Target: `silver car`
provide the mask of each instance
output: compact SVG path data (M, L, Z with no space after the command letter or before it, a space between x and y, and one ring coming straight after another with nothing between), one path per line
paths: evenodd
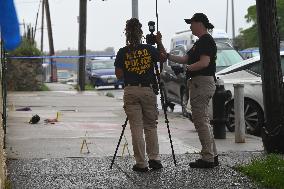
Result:
M224 81L225 89L231 91L234 96L234 92L233 83L244 83L244 98L245 121L247 133L255 135L260 135L261 128L264 122L264 116L263 95L262 91L261 68L260 58L261 57L258 56L248 59L224 69L216 73L216 76ZM233 100L233 96L232 99L226 103L226 112L229 119L227 126L229 131L234 131L235 126ZM284 73L284 51L280 51L281 59L281 63L282 73Z

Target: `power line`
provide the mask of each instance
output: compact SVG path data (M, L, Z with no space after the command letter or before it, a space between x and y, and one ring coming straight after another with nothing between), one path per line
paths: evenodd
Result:
M42 2L43 1L39 0L39 4L38 9L36 16L35 28L34 26L35 29L33 37L33 39L35 39L36 31L38 18L39 12Z

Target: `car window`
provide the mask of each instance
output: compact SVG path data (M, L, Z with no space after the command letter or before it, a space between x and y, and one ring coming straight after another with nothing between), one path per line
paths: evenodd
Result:
M251 64L247 67L247 69L253 72L259 74L257 75L261 75L261 65L260 61L256 61L258 62L255 62ZM281 64L282 76L284 73L284 56L281 56Z
M71 77L71 74L68 72L57 72L57 77L60 78L67 78Z
M113 69L114 67L114 61L103 61L101 62L93 62L92 64L92 68L93 70L102 69Z
M217 72L227 67L242 61L243 60L242 56L235 50L233 49L218 49L217 52L216 66L216 70Z
M260 61L257 61L251 64L247 67L248 70L253 72L259 75L260 77L261 73L261 65Z

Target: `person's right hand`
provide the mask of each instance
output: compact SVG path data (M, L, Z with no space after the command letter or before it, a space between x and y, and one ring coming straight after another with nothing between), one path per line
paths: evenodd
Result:
M157 43L160 44L162 43L162 35L159 30L158 32L157 30L156 39Z

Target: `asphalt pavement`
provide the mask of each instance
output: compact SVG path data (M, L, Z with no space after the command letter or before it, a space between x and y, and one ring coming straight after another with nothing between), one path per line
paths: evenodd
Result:
M192 123L181 115L181 112L168 112L169 125L177 164L174 166L168 131L162 109L160 112L158 126L159 141L161 157L164 168L159 171L150 171L146 173L136 173L131 170L134 163L130 131L128 126L122 139L113 168L109 169L112 158L126 117L122 107L123 103L121 97L109 97L105 95L113 91L101 90L78 92L65 85L49 83L49 87L53 91L37 92L8 92L8 115L6 141L6 149L8 161L8 176L13 188L96 188L232 188L260 188L248 178L236 171L235 167L249 162L254 158L264 155L261 138L246 134L246 143L234 143L234 133L226 132L226 139L216 139L217 146L221 165L212 169L191 169L188 164L199 157L200 146L197 134ZM29 119L36 114L42 119L36 124L29 124ZM21 111L28 106L32 111ZM116 91L121 94L121 90Z

